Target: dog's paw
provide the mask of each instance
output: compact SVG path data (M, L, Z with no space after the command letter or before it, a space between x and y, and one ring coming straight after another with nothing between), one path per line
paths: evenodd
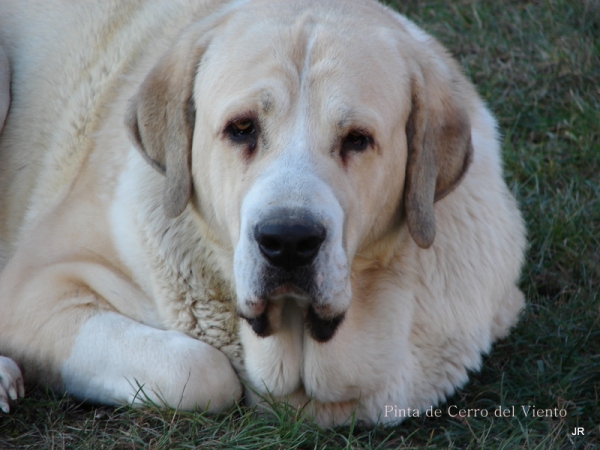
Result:
M16 400L24 396L24 381L20 370L16 363L13 360L6 357L0 356L0 408L4 413L8 413L10 410L10 400Z

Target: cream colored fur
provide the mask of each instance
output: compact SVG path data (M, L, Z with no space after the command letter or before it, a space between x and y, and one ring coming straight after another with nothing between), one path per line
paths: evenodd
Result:
M10 402L24 396L24 387L22 375L17 365L10 359L6 357L0 356L0 409L7 414L10 410ZM3 127L10 103L10 69L9 62L3 47L0 46L0 133Z
M240 379L245 382L248 403L260 402L259 395L291 402L325 426L341 425L353 415L367 424L402 420L385 414L386 407L424 409L438 403L467 381L468 371L477 369L493 341L506 335L523 307L523 295L516 286L525 248L525 232L517 204L504 183L496 123L458 67L441 46L406 19L371 1L249 1L145 0L81 2L23 0L0 3L0 39L9 56L13 76L11 108L0 145L0 352L20 364L26 380L39 382L81 398L104 403L138 402L146 396L176 408L222 410L241 397ZM326 223L327 236L314 263L314 296L287 284L260 298L269 268L252 237L253 226L275 207L308 212ZM259 135L254 151L231 142L227 129L239 118L256 121ZM345 316L331 339L318 343L307 327L309 308L323 321ZM342 153L345 136L357 132L370 136L368 148ZM251 320L265 313L269 329L261 337L236 312Z

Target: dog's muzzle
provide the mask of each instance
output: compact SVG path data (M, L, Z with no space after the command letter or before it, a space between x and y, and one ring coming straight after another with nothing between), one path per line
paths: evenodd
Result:
M322 277L317 266L321 263L319 255L327 238L327 228L320 220L305 211L280 209L274 211L255 225L252 232L253 242L262 260L258 263L257 271L261 272L262 286L255 310L263 310L257 317L244 317L258 336L266 337L273 333L273 324L276 320L272 317L273 311L284 302L295 301L305 313L305 324L312 337L319 342L325 342L332 338L337 328L344 318L344 314L324 318L315 304L320 297L318 277Z

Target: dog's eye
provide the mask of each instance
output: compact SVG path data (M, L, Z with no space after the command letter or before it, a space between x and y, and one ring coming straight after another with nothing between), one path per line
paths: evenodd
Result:
M225 131L229 138L236 143L251 143L256 140L256 128L252 119L244 118L232 121L227 127Z
M367 149L371 142L371 137L361 132L356 130L352 130L346 135L342 141L342 152L354 151L355 152L361 152Z

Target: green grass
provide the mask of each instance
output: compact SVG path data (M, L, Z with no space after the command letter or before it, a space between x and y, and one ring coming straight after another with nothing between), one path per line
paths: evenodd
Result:
M529 303L517 328L485 358L482 372L472 375L470 383L441 406L443 417L411 419L395 428L367 430L350 427L322 431L311 423L296 421L294 413L280 407L275 418L263 419L251 409L240 407L221 417L167 411L152 407L142 409L83 406L68 398L58 398L39 389L31 391L10 416L0 416L0 448L271 448L282 449L343 448L430 448L495 449L600 448L600 181L600 3L596 0L542 0L478 1L410 0L390 3L441 40L459 60L499 120L504 137L505 178L518 199L527 222L530 245L521 283ZM516 417L452 418L445 412L451 404L463 409L486 408L491 414L498 405L517 407ZM566 418L526 418L519 407L533 404L538 408L565 408ZM586 436L569 436L575 427L584 427Z

